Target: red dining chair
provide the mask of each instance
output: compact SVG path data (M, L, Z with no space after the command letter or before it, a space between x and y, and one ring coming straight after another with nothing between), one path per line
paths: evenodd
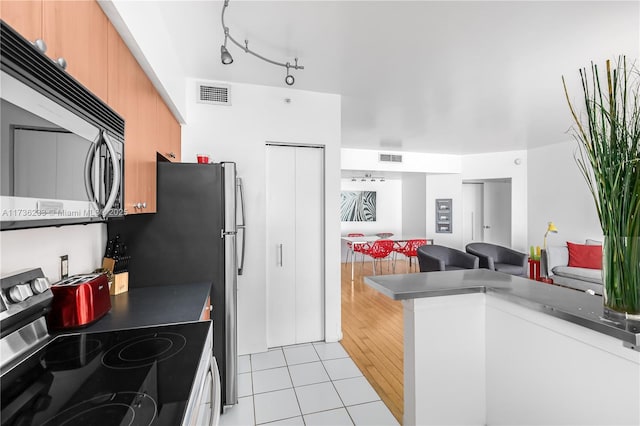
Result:
M409 261L409 272L412 268L412 259L417 257L417 248L424 245L428 244L428 239L412 239L407 241L404 245L399 247L397 245L394 250L395 253L399 253L407 257ZM393 267L395 273L395 257ZM432 239L430 244L433 244Z
M361 252L361 250L363 246L363 244L357 244L354 246L352 242L347 242L348 252L347 251L346 261L348 264L349 260L349 255L355 256L355 252ZM347 237L363 237L364 235L365 234L359 233L349 233L348 232Z
M394 242L390 240L377 240L370 244L363 247L362 252L364 260L364 255L371 257L373 260L373 272L376 276L376 260L379 263L380 260L385 258L389 259L389 255L393 252ZM382 274L382 265L379 270Z

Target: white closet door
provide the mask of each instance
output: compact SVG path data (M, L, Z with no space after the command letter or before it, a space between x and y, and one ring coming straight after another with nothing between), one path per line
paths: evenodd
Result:
M316 148L298 148L296 150L296 188L295 192L296 208L295 226L296 262L295 280L296 284L296 330L295 339L297 343L316 341L324 339L324 260L323 238L324 232L323 225L324 199L323 180L323 150Z
M295 269L294 265L295 257L295 150L273 146L267 146L266 160L266 181L267 245L265 254L267 274L267 342L269 347L291 344L295 334Z
M286 146L267 146L267 213L267 319L267 342L270 347L315 341L324 339L324 228L324 197L323 178L324 158L322 149Z

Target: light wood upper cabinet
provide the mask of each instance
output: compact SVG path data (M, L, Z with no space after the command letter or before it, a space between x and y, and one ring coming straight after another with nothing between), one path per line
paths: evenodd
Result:
M109 24L108 35L108 104L125 118L125 209L127 214L152 213L156 211L156 192L155 149L157 128L155 120L156 110L155 89L113 26Z
M42 15L43 7L42 0L25 0L23 1L0 1L0 18L3 20L29 41L33 42L37 39L42 38Z
M107 100L107 26L109 22L96 1L58 1L26 0L24 1L0 1L0 17L24 37L32 42L39 38L43 39L47 47L46 55L52 59L64 58L67 63L66 71L103 100Z
M179 162L181 158L181 140L180 136L181 132L181 128L179 123L175 118L170 110L158 95L157 106L157 111L158 127L159 131L158 136L158 153L168 160L174 162Z
M141 149L142 153L138 167L138 190L143 203L143 209L138 209L138 213L147 213L156 212L157 162L158 130L156 108L157 110L157 93L153 85L144 73L139 75L138 90L140 98L139 121L141 133L140 139L134 142L142 145Z
M106 101L107 97L107 42L109 21L96 1L44 1L42 12L42 30L43 38L48 47L47 55L54 60L61 57L67 61L67 71L96 95Z

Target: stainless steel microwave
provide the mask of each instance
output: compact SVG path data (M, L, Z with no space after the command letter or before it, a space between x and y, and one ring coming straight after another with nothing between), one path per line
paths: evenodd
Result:
M124 174L124 120L103 102L2 21L0 40L0 229L4 230L105 221L109 218L123 216Z

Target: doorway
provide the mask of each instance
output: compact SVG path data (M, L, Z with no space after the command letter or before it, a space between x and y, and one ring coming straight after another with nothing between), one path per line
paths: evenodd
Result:
M266 275L267 297L267 346L272 347L324 340L325 307L324 298L325 291L324 274L324 148L313 146L297 146L269 143L266 147Z
M501 179L479 180L463 182L463 245L473 242L486 242L508 247L511 247L512 225L511 193L512 189L511 179Z

